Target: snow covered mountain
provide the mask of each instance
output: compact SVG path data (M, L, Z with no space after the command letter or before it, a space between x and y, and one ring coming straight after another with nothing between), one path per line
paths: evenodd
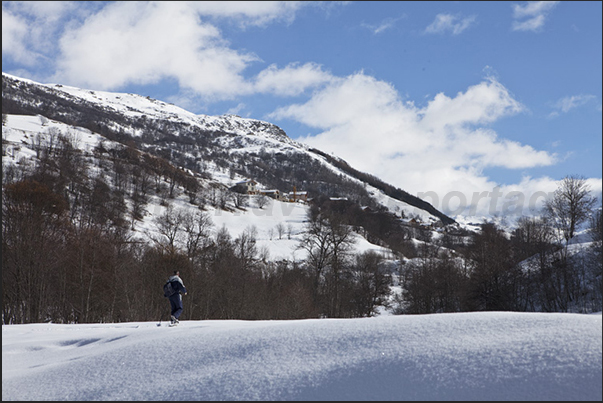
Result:
M297 246L309 208L308 204L290 203L290 199L309 198L321 204L343 204L360 214L373 216L378 212L414 237L418 225L432 229L454 224L453 220L423 201L372 176L355 170L342 160L293 140L279 127L271 123L229 115L217 116L197 115L170 104L139 95L88 90L57 84L42 84L3 73L3 160L8 164L39 156L41 145L54 135L62 134L74 138L74 145L91 159L115 159L118 153L122 165L130 167L145 164L160 175L154 194L145 197L142 207L135 211L137 202L128 201L131 212L132 228L145 238L153 237L154 219L166 211L167 204L188 208L199 203L210 212L216 228L226 226L234 237L251 227L259 232L260 245L270 252L272 258L295 259L300 257ZM370 250L387 251L390 246L376 223L373 231L357 231L357 251ZM246 181L254 182L254 194L243 200L230 190L238 184ZM257 205L261 193L279 197L270 200L268 208ZM119 186L119 175L113 173L108 175L113 187ZM169 174L156 167L164 162L173 168Z
M190 295L190 318L289 318L368 316L392 307L393 313L418 313L486 309L514 309L580 311L600 310L600 276L584 282L575 295L595 295L592 304L557 304L555 297L566 295L565 288L556 289L551 300L547 288L558 274L554 270L547 283L539 278L540 269L576 267L577 276L586 265L574 259L557 268L555 257L565 249L551 240L541 252L552 258L532 271L520 262L534 255L531 240L487 224L462 225L436 210L433 206L368 174L356 170L341 159L296 142L275 124L231 115L217 116L196 115L172 105L138 95L85 90L58 84L41 84L3 74L3 213L6 250L13 253L5 265L16 274L24 268L44 287L48 276L63 273L52 281L63 289L80 289L80 295L47 294L47 306L34 301L40 293L33 292L26 305L18 292L11 296L11 324L51 319L66 322L145 320L161 313L161 296L154 296L156 286L170 270L184 268L198 290ZM490 282L489 273L480 273L495 265L506 274L505 288L493 303L472 298L484 282ZM145 289L131 310L122 295L109 287L112 277L126 273L136 279L138 287ZM22 307L43 306L43 312L26 312ZM541 281L542 287L532 292L532 281ZM55 232L47 233L41 224L47 224ZM521 288L527 292L518 296L512 291ZM29 222L30 211L39 222ZM124 252L123 245L136 245Z
M310 148L289 138L282 129L271 123L229 115L216 116L196 115L171 104L138 95L86 90L59 84L41 84L3 73L3 113L36 115L77 127L81 127L123 144L135 144L136 148L166 158L175 165L206 176L208 170L216 167L229 172L229 179L221 182L227 186L244 179L255 180L264 189L277 189L281 192L306 191L312 197L322 196L349 199L362 205L377 208L383 207L405 218L415 218L426 223L440 222L446 225L454 223L452 219L425 202L372 176L359 172L340 159Z
M91 309L92 300L102 304L112 270L119 270L123 244L139 245L127 252L133 259L128 270L135 270L138 265L159 283L169 267L197 267L211 272L223 264L242 272L207 278L209 272L190 274L200 291L210 282L225 292L239 293L245 288L232 284L252 273L258 287L263 287L262 270L269 270L274 278L279 267L294 270L300 262L306 262L315 246L303 247L303 241L309 237L308 218L318 212L328 220L332 232L341 223L350 262L370 251L379 258L368 266L372 268L384 259L386 267L373 274L382 277L382 270L392 272L400 260L415 257L417 246L447 226L455 228L455 222L429 204L370 175L357 171L340 159L292 140L275 124L231 115L217 116L196 115L175 106L138 95L85 90L58 84L42 84L3 73L3 197L3 211L15 211L3 225L8 230L10 217L20 226L5 246L17 253L14 242L29 227L23 209L33 208L40 219L51 218L53 228L69 228L69 236L35 231L44 241L29 241L18 255L39 254L41 268L26 262L15 263L15 270L24 265L44 284L46 272L80 270L78 288L84 288L80 265L60 251L51 263L39 247L51 238L67 250L84 252L89 247L117 258L108 271L101 261L86 263L88 280L95 285L93 293L65 302L48 302L42 313L28 312L5 318L7 322L38 321L50 317L60 321L108 320L147 317L161 311L162 302L154 297L140 297L139 308L114 314L109 305ZM242 312L236 297L222 295L214 302L207 293L188 297L193 306L220 307L230 304L237 312L191 312L191 317L315 317L316 300L305 304L317 288L308 282L310 274L304 273L288 299L293 302L289 313ZM188 256L188 263L162 262L152 270L141 256L162 259L148 250L168 251L168 256ZM381 304L379 296L362 303L370 309L353 315L370 315ZM220 257L203 255L217 250L235 253L236 263ZM7 304L22 305L22 297L15 294ZM89 246L77 245L81 236L91 236ZM379 295L389 295L389 290L375 282ZM328 239L326 254L333 253ZM152 290L154 283L139 284ZM105 239L111 246L100 246ZM253 260L253 268L245 265Z

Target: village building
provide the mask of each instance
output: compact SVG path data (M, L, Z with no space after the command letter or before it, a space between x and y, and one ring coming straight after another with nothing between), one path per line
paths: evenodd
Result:
M252 195L258 194L257 186L257 182L251 179L247 179L238 182L229 189L238 193L244 193Z
M289 192L287 196L289 201L292 202L299 202L299 201L303 202L307 202L308 200L308 192L306 191L292 191L294 192Z
M261 190L259 193L280 201L288 201L288 199L283 197L280 192L279 190L273 189L271 190Z
M260 189L260 187L256 181L251 179L246 179L236 182L232 187L231 185L230 190L241 194L258 195L264 195L279 201L292 202L308 202L308 191L297 191L295 186L293 192L282 193L277 189Z

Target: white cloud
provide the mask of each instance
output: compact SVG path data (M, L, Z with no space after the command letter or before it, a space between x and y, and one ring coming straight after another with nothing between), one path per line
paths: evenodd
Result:
M83 25L65 32L60 42L62 54L58 64L57 80L100 89L112 89L129 83L150 84L167 77L176 78L183 88L189 88L208 97L225 98L237 94L248 92L250 88L241 75L248 63L258 59L254 55L241 53L230 49L213 25L202 22L187 3L164 2L139 4L134 2L117 2L109 5L93 16L87 19Z
M374 34L379 34L387 30L394 28L397 22L406 16L402 16L397 18L388 18L384 19L381 23L375 25L375 24L362 23L361 26L370 30Z
M513 16L518 19L528 17L533 17L545 14L554 8L560 1L531 1L522 6L518 4L512 4L514 14Z
M437 94L434 98L422 112L424 124L428 125L430 129L439 129L447 125L480 124L493 122L503 116L523 111L523 106L513 98L503 86L494 79L489 79L479 84L471 87L464 93L458 93L455 98L450 98L442 93Z
M2 10L2 54L13 58L17 61L26 65L32 65L39 56L34 52L30 51L25 44L27 40L28 30L28 25L25 19L17 16L3 9Z
M562 179L556 180L549 177L532 178L525 175L519 183L503 186L498 189L499 193L494 204L491 200L483 200L479 206L473 209L485 215L493 215L492 213L502 216L513 216L538 214L544 206L544 202L552 196L554 192L561 185ZM600 204L603 187L603 182L601 178L586 178L585 183L590 192L590 196L598 198Z
M56 73L51 77L45 77L43 81L54 81L83 87L112 90L128 84L152 84L166 78L177 80L183 98L190 98L192 92L198 98L209 100L222 100L259 91L286 94L298 94L327 75L314 65L288 66L281 71L272 66L254 82L244 77L244 73L251 64L261 60L253 53L233 49L216 26L216 20L220 19L244 29L250 26L264 26L278 21L288 23L294 20L297 10L309 6L321 7L319 3L278 1L260 2L207 2L11 2L3 3L3 55L11 57L19 63L33 65L40 62L55 63ZM280 82L287 77L294 80L294 85L288 88Z
M495 132L484 126L505 116L519 113L524 110L503 85L492 79L484 80L451 98L439 93L422 109L409 102L403 102L395 88L389 84L361 73L333 80L305 103L292 105L278 109L270 117L274 119L290 118L323 131L319 134L298 139L314 147L340 156L361 171L369 172L413 194L432 192L438 196L438 203L442 204L447 194L462 194L468 206L476 193L490 192L498 185L483 174L486 168L522 169L550 165L556 162L556 155L537 150L530 146L499 137ZM490 207L485 198L480 205L481 209Z
M459 15L445 14L438 14L435 19L433 23L428 26L425 30L425 33L443 33L450 32L454 35L458 35L468 28L472 24L473 24L477 16L471 16L463 18Z
M593 99L596 98L594 95L586 94L580 94L582 95L577 95L565 97L559 100L555 103L554 107L562 112L566 113L572 109L582 106L586 104Z
M522 22L518 21L514 21L512 27L513 31L533 31L535 32L541 29L544 24L545 17L543 15L539 15L535 17Z
M78 2L29 2L3 3L3 54L31 67L42 62L53 63L54 74L38 79L44 82L56 82L88 88L115 90L129 84L153 84L168 78L178 83L178 94L170 96L171 100L199 111L207 102L223 100L256 93L268 93L279 96L294 96L331 79L331 75L315 63L292 63L280 69L273 64L251 79L247 73L248 66L262 62L256 54L234 49L217 28L217 19L245 28L252 26L261 26L278 21L291 22L300 8L310 6L329 9L332 5L309 2L116 2L112 3Z
M251 25L262 26L278 20L289 22L294 20L296 11L302 7L307 6L304 1L200 1L193 4L195 11L202 15L227 18L231 20L236 20L243 27Z
M227 114L240 115L241 111L245 109L246 107L247 106L243 103L240 103L234 107L231 108L226 112Z
M512 30L517 31L528 31L539 32L544 25L546 17L551 10L556 7L559 1L536 1L532 2L528 2L524 5L512 4L514 20L512 26ZM519 21L524 18L527 20Z
M272 65L267 68L258 74L255 83L255 91L263 93L268 92L284 96L295 96L301 94L307 89L324 83L329 81L333 78L330 73L323 71L321 67L314 63L307 63L300 66L296 63L291 63L282 69L278 69L276 65Z
M37 63L44 62L48 57L56 52L56 43L62 27L69 25L73 18L83 18L89 14L89 5L81 6L76 2L47 1L43 2L29 1L21 2L2 2L2 47L3 54L12 57L16 61L27 66L32 66Z

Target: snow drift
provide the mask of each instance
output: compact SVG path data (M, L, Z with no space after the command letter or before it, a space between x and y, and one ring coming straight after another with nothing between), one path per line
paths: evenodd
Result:
M112 324L47 324L5 325L2 329L2 400L591 400L602 401L602 315L491 312L403 316L385 316L357 319L325 319L278 321L183 321L174 329L148 322Z

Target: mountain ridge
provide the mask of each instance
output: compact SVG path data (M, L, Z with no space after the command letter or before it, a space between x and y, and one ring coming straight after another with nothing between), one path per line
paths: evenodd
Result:
M238 162L227 161L229 168L241 176L256 179L258 175L263 176L267 186L285 190L309 188L315 193L351 198L360 204L372 204L369 195L363 193L360 186L352 190L342 189L351 186L334 183L333 175L346 175L353 181L368 183L385 194L421 211L446 225L456 222L424 201L390 185L371 175L355 170L344 161L291 139L281 128L273 123L231 115L212 116L208 115L197 115L171 104L140 95L89 90L58 84L43 84L17 77L3 72L3 113L42 115L48 118L87 129L124 144L135 144L137 148L169 159L177 165L200 172L197 162L212 160L220 163L238 157ZM261 168L270 158L261 152L267 151L281 161L271 164L272 170L292 165L289 171L296 171L295 164L303 164L312 176L298 185L296 175L303 177L310 174L297 171L284 175L271 174L267 168ZM326 182L312 171L323 169L313 164L312 159L321 160L336 168L328 181L329 187L318 182ZM193 158L184 155L183 148L198 154ZM295 159L289 164L286 159ZM203 148L211 151L199 152Z

